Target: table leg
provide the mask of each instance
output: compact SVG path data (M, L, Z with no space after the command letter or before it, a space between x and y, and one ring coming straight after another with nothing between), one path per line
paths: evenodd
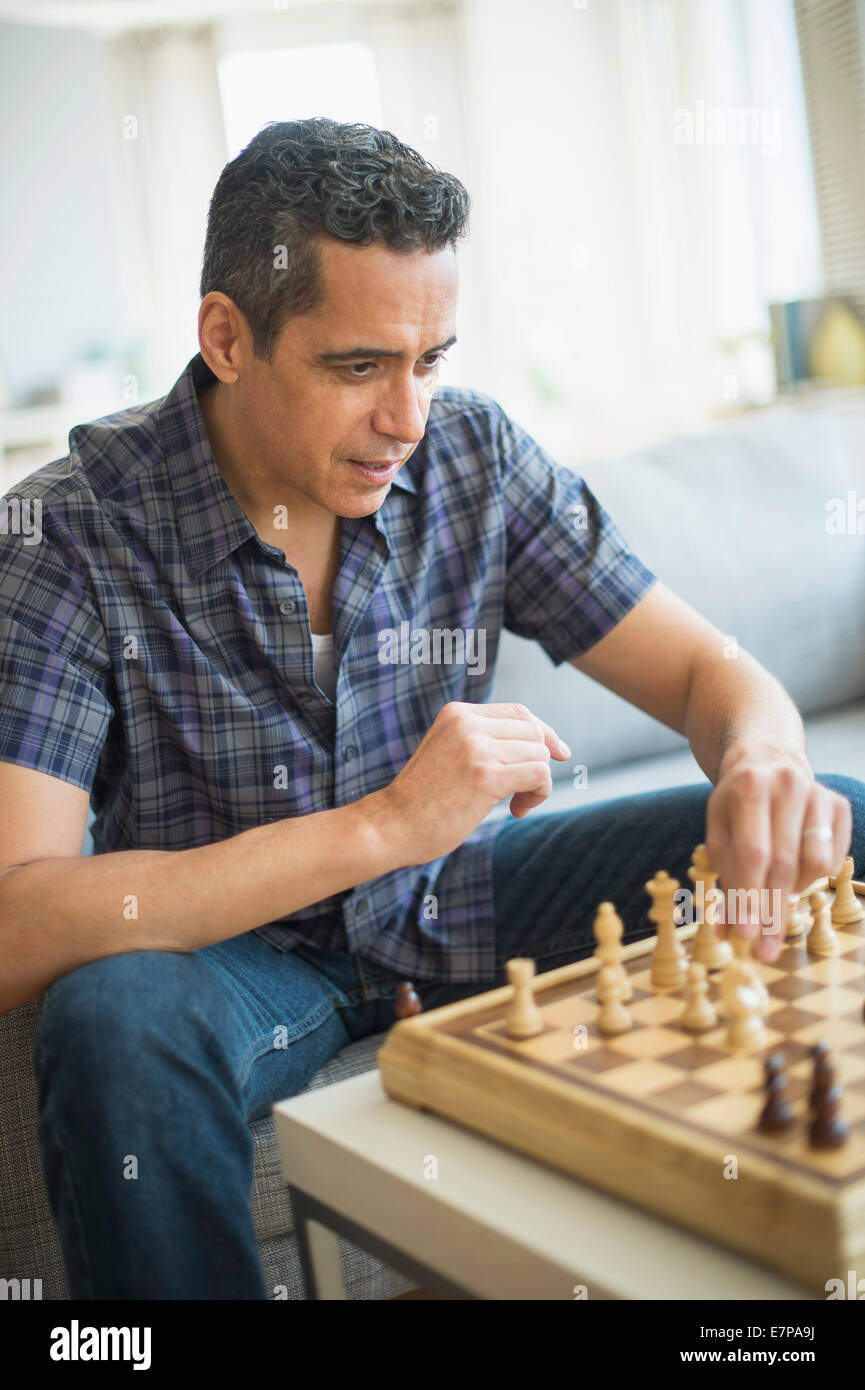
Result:
M311 1300L343 1301L346 1297L337 1234L313 1218L309 1211L303 1194L296 1189L290 1188L290 1195L302 1272L305 1298Z

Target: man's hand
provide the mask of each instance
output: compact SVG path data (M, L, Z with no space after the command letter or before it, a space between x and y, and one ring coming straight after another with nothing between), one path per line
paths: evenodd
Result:
M571 753L552 728L520 704L477 704L452 701L444 706L407 764L389 785L365 799L381 833L406 865L423 864L455 850L504 796L510 796L510 812L518 818L545 800L551 790L550 757L565 761Z
M706 849L724 895L722 916L735 933L754 938L754 955L767 962L775 960L783 947L784 923L790 894L799 893L818 879L841 868L852 839L852 812L848 800L817 782L804 753L762 749L733 751L723 759L716 784L707 804ZM737 904L751 902L758 908L756 913L735 912ZM744 892L735 897L735 890L753 890L746 899Z

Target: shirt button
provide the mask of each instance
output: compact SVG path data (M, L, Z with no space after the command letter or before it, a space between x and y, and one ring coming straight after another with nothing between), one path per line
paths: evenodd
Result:
M352 760L357 755L357 751L356 747L352 745L348 745L345 749L343 755L345 761L347 762Z
M356 914L361 914L366 912L368 907L368 900L365 898L361 898L356 901L355 908Z
M289 615L294 613L296 609L296 601L292 599L283 600L279 605L279 611L284 615Z

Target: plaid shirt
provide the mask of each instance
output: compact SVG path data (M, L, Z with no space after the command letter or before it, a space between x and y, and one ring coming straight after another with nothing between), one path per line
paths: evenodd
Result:
M306 600L300 579L279 549L261 540L216 467L195 391L216 378L196 354L166 397L72 429L69 457L41 468L6 494L0 526L0 759L39 770L90 792L95 852L200 847L280 818L300 816L349 803L387 785L405 764L446 702L488 700L501 628L538 641L556 665L585 652L622 618L654 581L582 479L555 463L487 394L443 386L433 396L426 434L373 515L341 520L339 570L333 595L334 651L338 680L335 704L316 686ZM421 866L404 867L256 929L279 949L298 942L354 952L408 977L457 982L492 978L495 954L491 859L498 822L485 821L451 854ZM31 525L41 508L41 539Z

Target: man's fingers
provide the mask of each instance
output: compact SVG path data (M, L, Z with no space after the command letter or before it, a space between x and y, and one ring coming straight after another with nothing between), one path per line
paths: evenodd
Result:
M801 892L819 878L832 874L841 866L846 849L839 856L838 847L843 839L843 830L836 823L836 801L841 800L830 790L815 782L808 800L803 820L799 868L796 891ZM831 832L831 838L806 834L810 828L827 827Z
M510 739L523 739L527 738L526 725L528 724L536 738L547 746L553 756L561 760L571 757L571 751L551 726L536 716L525 706L518 704L486 704L472 707L478 714L491 722L490 732L495 738Z
M545 745L524 740L513 739L499 741L495 747L495 754L501 764L510 764L550 759L550 751Z
M771 807L771 837L770 856L765 875L765 887L769 891L767 920L761 921L760 939L755 945L755 954L768 963L777 958L783 946L784 925L790 895L794 892L799 870L801 836L807 804L810 783L803 780L797 784L791 771L791 778L776 782Z
M727 918L735 934L753 939L759 934L759 892L763 887L771 850L771 825L769 800L761 795L752 795L747 793L728 807L720 844L716 849L720 859L712 861L718 872L722 888L734 890L733 894L727 893L728 911ZM735 835L731 833L733 819L735 823Z

